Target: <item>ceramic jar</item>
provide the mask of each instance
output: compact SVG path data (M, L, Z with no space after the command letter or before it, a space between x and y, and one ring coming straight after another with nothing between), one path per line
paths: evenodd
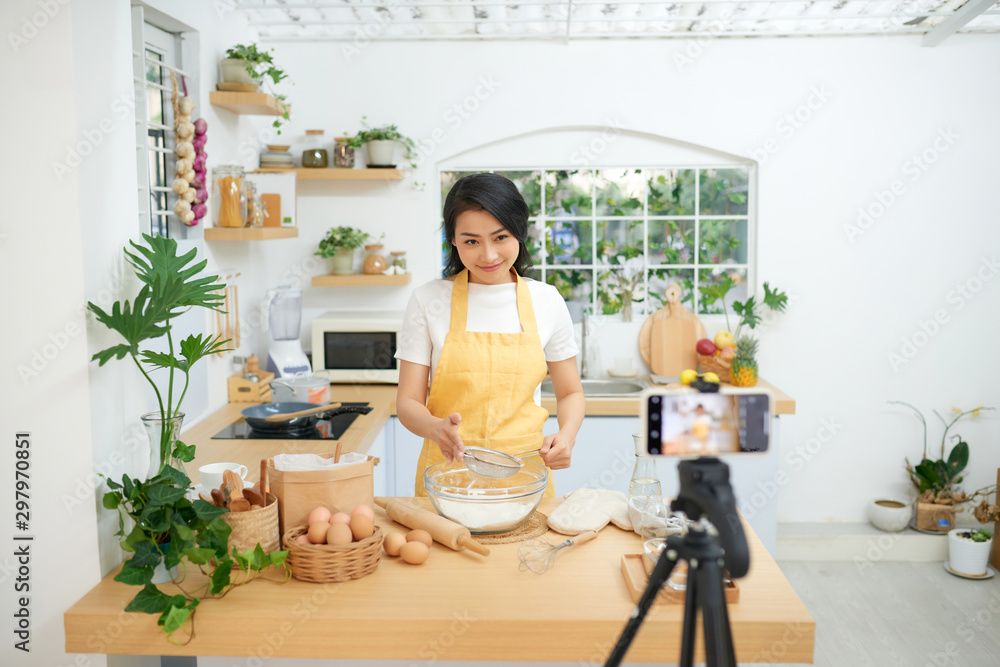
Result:
M878 529L889 532L897 532L906 528L911 521L913 514L913 503L894 499L879 499L871 502L868 507L868 516L871 523Z

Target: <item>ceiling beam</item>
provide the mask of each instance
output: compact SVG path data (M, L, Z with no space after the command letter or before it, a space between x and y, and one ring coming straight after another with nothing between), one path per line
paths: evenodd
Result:
M938 45L948 37L956 32L996 3L996 0L970 0L954 12L952 16L942 22L925 34L921 42L921 46L932 47Z

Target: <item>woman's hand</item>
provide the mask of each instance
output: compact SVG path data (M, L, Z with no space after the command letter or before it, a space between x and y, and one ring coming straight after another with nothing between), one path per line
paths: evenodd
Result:
M546 466L552 470L565 469L570 467L572 449L575 443L574 438L560 431L556 433L545 436L539 454Z
M443 419L439 420L432 428L431 439L438 444L440 450L448 463L463 460L464 444L458 432L461 416L456 412Z

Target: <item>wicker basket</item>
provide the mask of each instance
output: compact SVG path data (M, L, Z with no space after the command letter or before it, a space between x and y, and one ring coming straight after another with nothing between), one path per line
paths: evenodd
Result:
M322 545L303 545L296 541L299 536L307 532L308 528L304 523L287 530L282 541L289 552L287 561L295 578L304 581L315 583L341 582L360 578L374 572L380 560L382 551L383 533L377 525L372 536L344 546Z
M280 539L278 517L278 500L274 494L268 493L265 508L242 512L229 512L222 515L224 520L229 524L232 529L228 543L229 553L235 547L238 553L243 553L254 548L259 543L266 554L280 549Z
M698 360L699 372L703 373L708 372L713 372L717 374L721 381L731 383L732 379L730 371L730 364L722 360L717 356L702 355L698 354Z

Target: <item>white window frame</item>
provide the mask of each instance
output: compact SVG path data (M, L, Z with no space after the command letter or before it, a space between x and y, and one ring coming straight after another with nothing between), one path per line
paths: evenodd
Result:
M188 96L200 107L199 84L197 69L199 46L198 32L155 9L141 3L132 2L132 21L133 80L135 85L137 191L139 231L150 234L162 226L170 238L187 239L189 228L181 223L172 209L178 198L171 188L175 169L173 114L170 100L172 92L167 73L162 78L166 84L156 84L146 80L146 66L151 63L165 72L173 71L177 75L180 93L184 94L179 77L186 77ZM150 90L160 91L164 100L164 124L155 124L150 121L147 95ZM150 158L153 151L167 156L163 181L153 183L149 167ZM164 144L162 148L154 148L149 145L149 131L151 127L164 132ZM152 192L166 194L167 207L151 210ZM151 50L165 57L161 61L147 56L146 50ZM153 225L153 217L166 221L166 225Z
M440 185L442 173L471 172L540 172L543 182L545 172L562 171L592 172L591 198L592 204L590 215L553 218L546 216L546 190L542 182L541 189L540 215L529 217L529 226L542 225L540 256L542 260L532 268L539 271L541 281L546 282L551 270L571 270L590 271L592 287L589 304L590 312L601 314L597 287L599 275L609 267L599 263L595 264L598 238L598 223L610 220L642 220L643 236L643 255L647 260L643 277L642 292L646 297L643 301L632 303L633 316L650 314L661 307L662 293L659 300L651 297L649 273L658 269L689 270L693 273L693 301L683 301L700 317L722 317L722 311L703 313L699 289L698 270L721 267L746 271L746 284L734 287L726 297L726 308L730 310L733 300L742 300L756 292L757 227L756 222L756 190L757 176L755 164L742 162L720 162L695 164L630 165L624 166L604 165L582 168L578 166L482 167L457 166L438 170L437 181ZM635 169L646 171L668 171L691 170L695 172L694 186L695 190L694 215L650 216L648 212L647 177L642 178L642 215L618 216L597 215L597 192L598 172ZM701 177L703 170L742 169L747 172L747 211L745 215L704 215L700 213L700 193ZM715 220L743 220L747 220L747 235L746 262L738 264L703 264L699 262L701 222ZM649 222L670 219L695 220L694 256L691 264L653 264L649 262ZM549 234L548 223L555 221L588 221L591 226L592 263L578 265L550 264L545 242ZM443 211L442 188L437 187L438 211Z

